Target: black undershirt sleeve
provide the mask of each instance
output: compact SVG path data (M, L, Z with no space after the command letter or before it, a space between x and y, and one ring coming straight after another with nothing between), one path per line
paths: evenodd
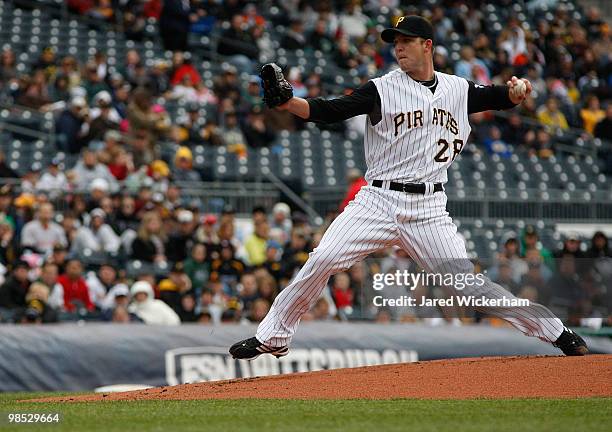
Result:
M469 114L491 110L503 110L512 108L516 106L510 99L508 94L509 90L508 86L504 85L500 86L495 85L489 86L482 86L474 84L472 81L468 81L469 85L468 94L468 114Z
M380 97L375 85L372 81L368 81L367 83L355 90L352 94L329 100L321 98L316 98L308 99L310 110L310 115L308 121L327 123L333 123L343 121L356 116L369 113L372 124L376 124L380 119Z

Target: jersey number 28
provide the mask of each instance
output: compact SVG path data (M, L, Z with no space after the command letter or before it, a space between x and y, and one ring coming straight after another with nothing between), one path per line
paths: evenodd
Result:
M449 142L444 139L440 139L437 145L441 147L439 151L436 155L434 161L443 163L448 161L449 159L448 151L450 146ZM452 149L452 156L451 161L454 161L457 155L461 152L464 145L463 141L459 139L455 139L452 143L453 148Z

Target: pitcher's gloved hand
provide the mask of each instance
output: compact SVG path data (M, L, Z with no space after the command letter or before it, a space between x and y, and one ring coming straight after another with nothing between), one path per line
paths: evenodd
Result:
M293 97L293 90L291 85L285 78L280 67L274 63L268 63L262 67L260 75L264 92L264 101L269 108L274 108L287 102Z

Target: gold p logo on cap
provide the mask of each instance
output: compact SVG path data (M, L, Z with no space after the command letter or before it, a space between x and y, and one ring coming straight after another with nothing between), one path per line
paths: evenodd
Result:
M405 16L400 16L402 17L398 18L397 23L396 21L395 27L397 27L405 18Z

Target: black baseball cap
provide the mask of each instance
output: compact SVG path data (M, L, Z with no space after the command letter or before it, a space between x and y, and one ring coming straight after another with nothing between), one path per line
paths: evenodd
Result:
M434 32L431 23L426 19L420 16L414 15L407 16L403 16L398 19L394 27L383 30L381 34L382 40L388 43L393 43L395 38L396 34L402 34L407 36L418 37L434 40Z

